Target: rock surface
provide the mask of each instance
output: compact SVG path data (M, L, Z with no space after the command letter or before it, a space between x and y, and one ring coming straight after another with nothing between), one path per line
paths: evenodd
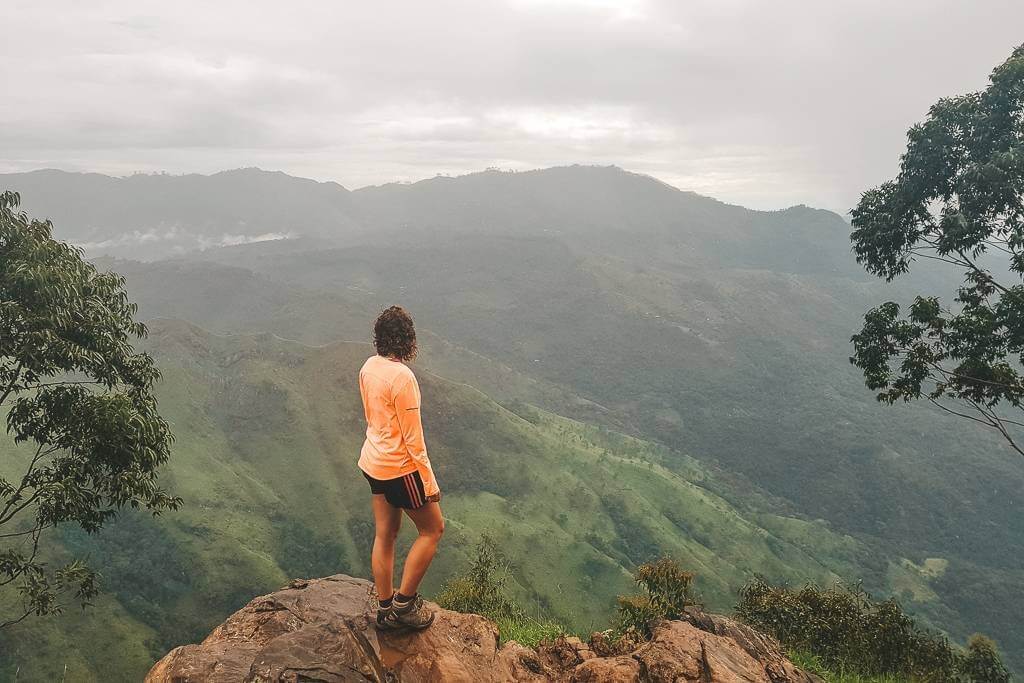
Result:
M489 683L512 681L609 682L812 683L820 680L794 667L771 638L728 618L693 610L683 620L658 622L653 628L653 638L626 655L603 657L577 638L564 638L535 650L512 642L500 646L496 627L481 616L438 609L434 625L420 633L378 634L371 623L372 583L340 574L322 579L292 582L287 588L256 598L221 624L201 644L176 647L154 666L145 679L147 683L206 683L391 682L414 683L430 681Z

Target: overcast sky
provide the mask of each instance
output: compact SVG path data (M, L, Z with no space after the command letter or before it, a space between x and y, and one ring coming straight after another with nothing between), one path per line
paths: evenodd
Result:
M894 174L907 127L923 117L936 98L983 88L989 71L1024 40L1024 3L1020 0L777 1L751 0L523 0L305 1L4 0L0 49L0 172L52 167L122 175L137 171L204 172L252 165L338 183L351 187L475 171L490 167L525 169L573 163L615 164L724 200L758 208L780 208L801 202L845 212L864 189Z

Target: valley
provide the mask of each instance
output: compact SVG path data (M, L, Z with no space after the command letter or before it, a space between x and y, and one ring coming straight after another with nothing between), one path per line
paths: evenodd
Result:
M906 301L917 288L956 287L940 269L889 285L863 274L849 253L848 224L838 215L801 206L777 212L748 211L613 168L570 167L515 174L493 172L357 190L250 170L208 177L106 179L53 172L0 179L21 188L28 211L53 216L59 237L93 245L97 264L123 274L151 334L143 344L164 372L156 393L177 440L163 482L186 502L183 510L156 518L128 513L95 538L67 528L48 552L81 551L101 570L106 591L90 612L36 622L3 639L19 666L59 673L65 663L88 680L118 651L129 679L175 644L197 639L254 595L278 588L292 578L343 572L366 577L371 529L364 482L353 468L364 428L354 376L370 350L367 327L382 305L399 301L415 315L424 351L416 365L423 387L427 438L451 524L426 592L466 567L472 547L484 532L500 540L511 563L516 596L533 610L581 633L607 624L617 594L629 592L631 567L666 554L698 574L697 588L711 607L728 611L741 584L755 574L790 583L861 580L876 595L895 595L912 612L960 642L976 630L991 634L1018 668L1024 639L1015 615L1023 608L1024 511L1013 499L1024 486L1024 466L993 436L919 406L880 407L846 357L864 311L887 298ZM119 207L125 211L85 212L83 206ZM133 240L135 233L173 238Z

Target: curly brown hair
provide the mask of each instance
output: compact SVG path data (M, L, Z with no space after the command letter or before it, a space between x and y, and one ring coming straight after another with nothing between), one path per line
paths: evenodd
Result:
M406 310L400 306L394 305L383 310L374 323L374 344L379 355L394 358L405 361L414 359L418 351L414 324L412 318Z

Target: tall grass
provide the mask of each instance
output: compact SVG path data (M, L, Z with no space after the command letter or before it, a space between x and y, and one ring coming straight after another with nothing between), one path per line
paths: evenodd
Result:
M805 651L792 650L787 653L793 664L802 669L819 676L827 683L912 683L911 679L891 674L877 675L864 675L843 669L833 670L824 665L819 658Z

